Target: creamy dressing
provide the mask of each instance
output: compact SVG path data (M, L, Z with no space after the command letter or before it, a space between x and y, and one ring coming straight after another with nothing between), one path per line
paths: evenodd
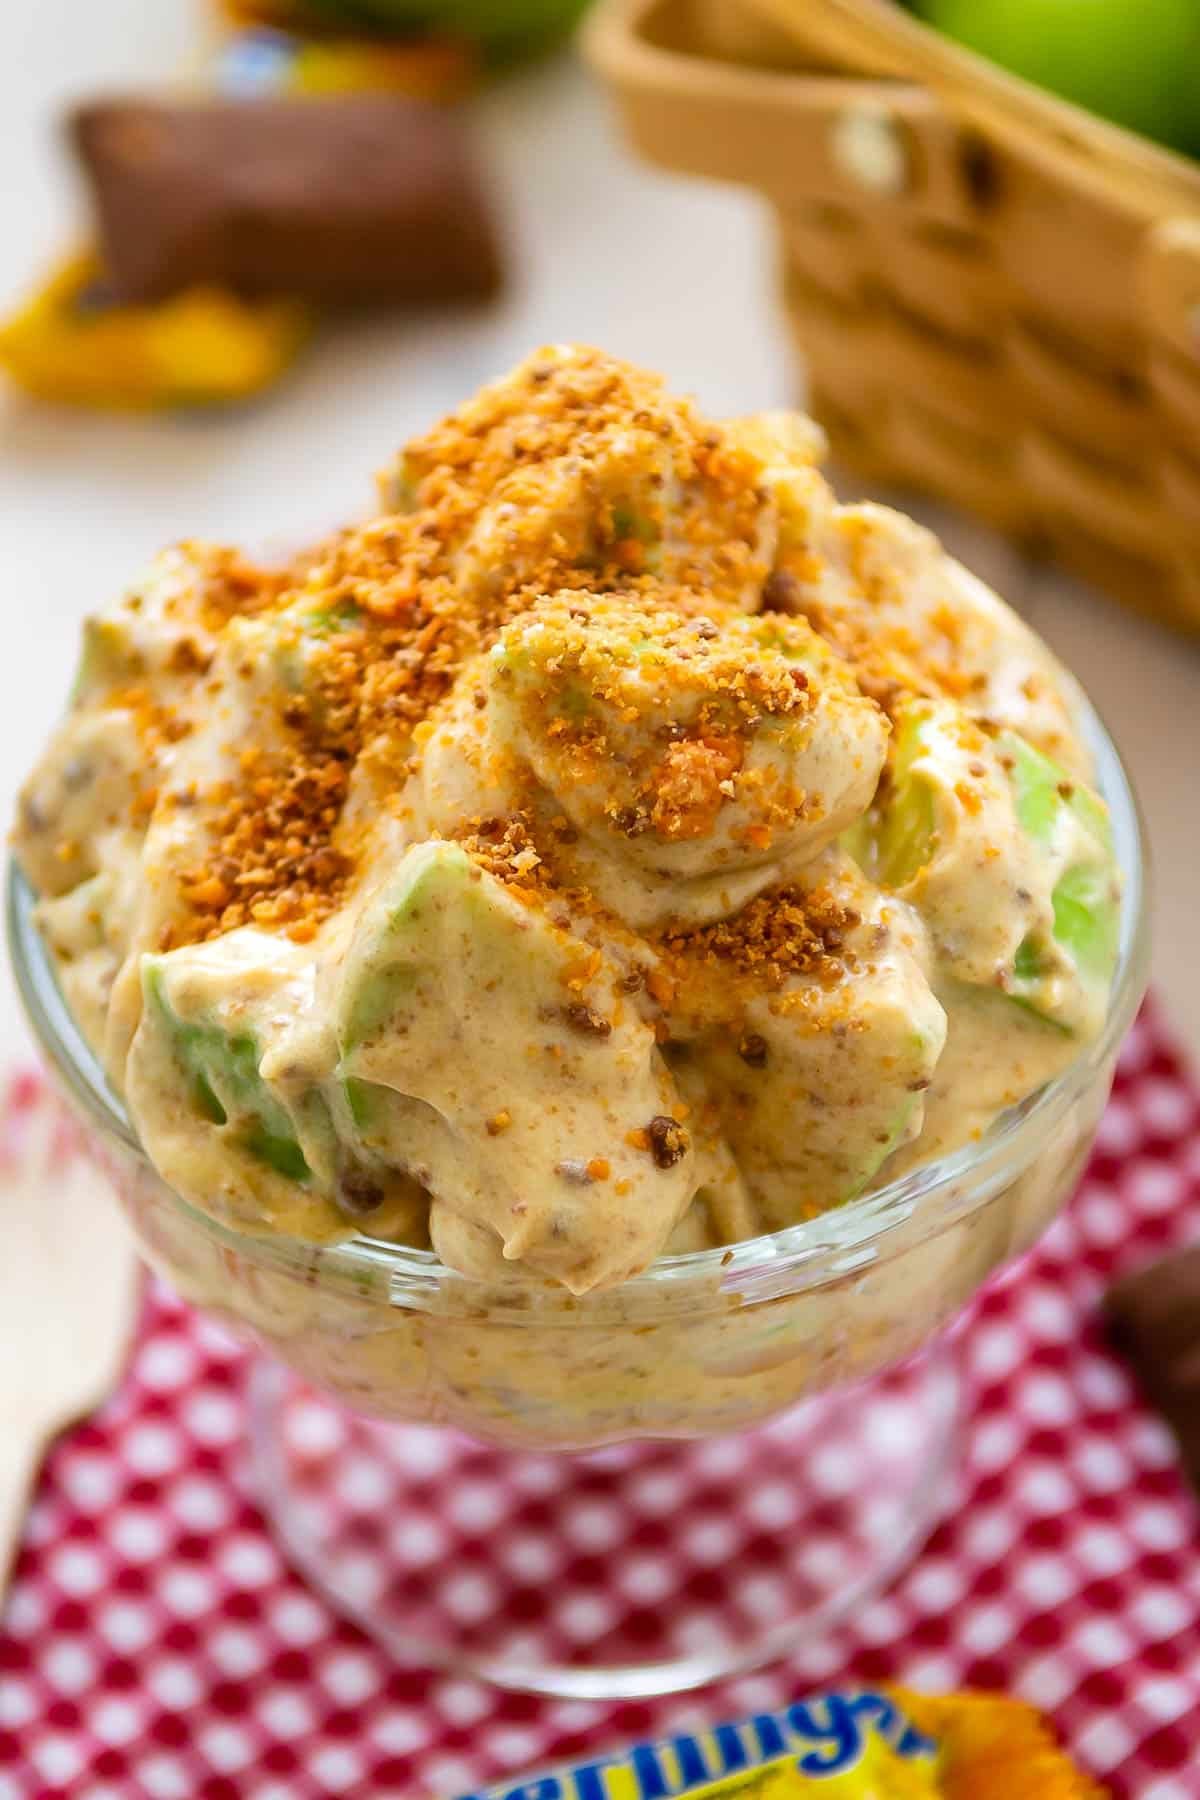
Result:
M713 430L659 394L625 403L647 381L614 363L608 414L542 461L529 449L561 383L595 373L595 354L562 350L540 356L463 412L493 484L467 504L470 464L438 461L438 433L404 460L404 510L370 528L371 583L355 575L353 536L297 582L222 615L212 596L220 552L185 544L88 632L74 703L24 790L14 840L71 1008L108 1067L155 1167L189 1200L245 1228L322 1241L357 1230L435 1248L450 1266L488 1282L611 1288L670 1250L733 1242L848 1202L878 1181L970 1141L1075 1058L1103 1023L1120 883L1077 726L1077 689L1036 637L923 530L882 507L839 507L815 470L812 428L781 414ZM293 827L260 819L317 743L333 801ZM408 702L410 669L458 635L421 715ZM383 696L348 750L337 733L345 692ZM285 883L240 850L239 819L298 872ZM365 641L372 657L345 689L332 678ZM431 541L443 561L422 575Z

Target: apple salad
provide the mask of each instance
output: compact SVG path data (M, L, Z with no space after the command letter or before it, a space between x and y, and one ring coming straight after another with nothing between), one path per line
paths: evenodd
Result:
M14 840L66 998L162 1178L195 1206L240 1229L323 1243L354 1233L434 1249L452 1269L489 1282L559 1283L574 1294L622 1283L666 1252L735 1243L847 1204L891 1176L970 1142L1074 1059L1104 1024L1115 960L1121 896L1106 808L1092 787L1072 680L1017 617L911 521L876 505L839 506L818 469L819 432L789 413L711 423L654 377L588 348L547 347L405 449L382 479L378 513L286 567L260 568L232 549L191 542L167 550L117 604L87 621L72 703L23 791Z

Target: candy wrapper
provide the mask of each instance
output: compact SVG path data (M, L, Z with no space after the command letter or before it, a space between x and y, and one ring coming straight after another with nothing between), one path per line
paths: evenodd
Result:
M0 363L26 391L46 399L115 410L226 404L254 395L280 378L306 343L316 322L312 310L299 302L275 299L247 301L216 287L195 288L151 306L118 305L112 300L95 257L87 253L66 261L16 313L0 326Z
M0 366L25 391L54 401L119 410L225 405L247 399L276 383L304 348L318 319L318 309L291 295L246 296L212 281L190 286L164 298L136 303L118 301L103 273L97 253L89 250L66 258L0 327ZM418 101L452 102L461 98L476 83L478 58L465 44L427 40L404 44L332 35L312 38L281 30L249 29L224 37L203 67L193 72L192 91L197 95L239 100L391 94Z
M238 30L219 43L205 82L213 91L231 97L368 92L392 92L408 98L442 103L462 100L475 86L479 75L477 54L463 41L430 39L399 42L356 36L310 37L288 29L264 27Z
M701 1733L681 1735L484 1790L463 1800L710 1800L898 1800L1104 1800L1103 1790L1073 1767L1055 1743L1045 1722L1032 1708L1006 1698L980 1694L931 1698L895 1691L830 1693Z

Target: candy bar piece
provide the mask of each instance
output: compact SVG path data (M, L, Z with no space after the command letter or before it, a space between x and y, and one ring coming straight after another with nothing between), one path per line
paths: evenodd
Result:
M96 100L76 110L70 125L90 183L108 275L117 297L128 302L156 301L198 284L219 285L249 295L285 293L327 303L424 302L490 294L501 278L497 245L466 136L454 115L441 108L388 94L163 102L117 98Z
M1133 1370L1152 1405L1160 1412L1175 1436L1189 1481L1200 1493L1200 1249L1198 1245L1159 1260L1113 1285L1105 1299L1111 1339Z

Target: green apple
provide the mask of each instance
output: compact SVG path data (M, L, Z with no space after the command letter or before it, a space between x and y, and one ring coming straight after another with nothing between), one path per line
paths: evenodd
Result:
M1200 154L1200 0L909 0L912 11L956 41L1013 72L1105 118L1186 153Z
M581 15L589 0L302 0L307 12L347 28L401 33L430 32L469 39L482 45L490 54L504 59L534 51L570 29Z

